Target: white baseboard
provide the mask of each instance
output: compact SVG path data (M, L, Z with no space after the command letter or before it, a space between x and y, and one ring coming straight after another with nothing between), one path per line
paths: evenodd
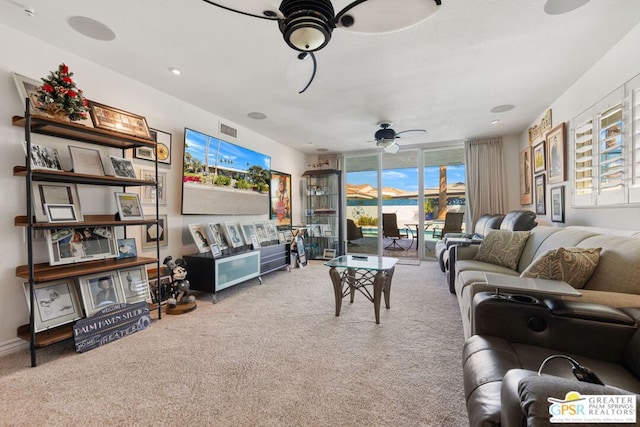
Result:
M0 357L25 349L29 349L29 343L19 338L15 338L0 344Z

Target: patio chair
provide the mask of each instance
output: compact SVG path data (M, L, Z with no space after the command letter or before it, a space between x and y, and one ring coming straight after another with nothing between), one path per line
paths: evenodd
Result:
M362 238L363 236L362 227L358 227L353 220L349 219L347 219L347 241L349 244L353 244L352 240L356 240Z
M462 233L463 218L464 212L447 212L443 226L440 228L439 226L435 226L433 234L433 238L443 238L445 234L450 233Z
M392 239L391 243L384 249L395 250L406 250L398 244L398 240L409 237L406 229L403 230L398 228L397 221L397 215L394 213L383 213L383 237L386 238Z

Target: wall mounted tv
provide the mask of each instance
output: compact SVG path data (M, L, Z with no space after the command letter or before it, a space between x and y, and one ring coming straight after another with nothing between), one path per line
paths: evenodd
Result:
M185 127L184 140L182 206L182 214L229 215L269 215L270 209L269 185L270 181L270 156L265 155Z

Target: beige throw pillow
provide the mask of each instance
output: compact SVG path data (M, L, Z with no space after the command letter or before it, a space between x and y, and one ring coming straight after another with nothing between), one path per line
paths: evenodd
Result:
M548 251L537 258L522 272L521 277L537 278L557 280L563 280L575 288L579 289L583 287L592 275L598 264L602 248L575 248L577 247L565 248L560 248Z
M482 242L474 259L479 261L486 262L516 270L518 265L519 260L530 233L529 231L517 231L495 230L489 233Z

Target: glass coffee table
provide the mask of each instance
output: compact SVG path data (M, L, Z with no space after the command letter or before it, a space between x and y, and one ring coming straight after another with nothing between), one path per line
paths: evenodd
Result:
M329 273L333 284L336 308L336 316L340 315L342 300L345 296L350 295L350 302L353 303L356 289L374 304L375 319L377 324L381 323L379 317L382 293L384 293L385 304L386 308L390 309L390 288L397 258L373 256L344 255L326 262L323 264L330 267ZM373 295L366 286L372 286Z

